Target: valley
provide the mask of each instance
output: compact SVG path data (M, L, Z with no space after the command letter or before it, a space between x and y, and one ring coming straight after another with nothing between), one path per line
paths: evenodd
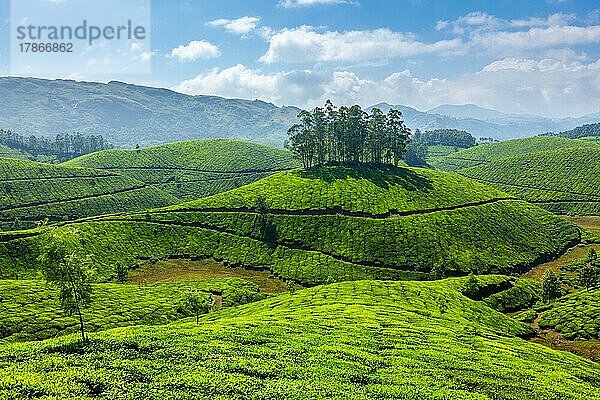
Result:
M598 302L600 212L595 208L600 149L595 141L546 136L462 147L430 143L429 165L413 167L391 155L403 145L380 154L377 146L365 147L362 153L327 153L344 161L318 161L328 141L324 139L312 154L298 136L287 150L230 139L193 140L130 150L109 149L53 164L30 161L8 151L0 160L0 305L0 398L157 398L265 398L566 399L595 399L600 388ZM58 285L55 276L66 267L80 279L68 281L90 295L85 306L67 311L70 288ZM429 136L459 135L446 129Z

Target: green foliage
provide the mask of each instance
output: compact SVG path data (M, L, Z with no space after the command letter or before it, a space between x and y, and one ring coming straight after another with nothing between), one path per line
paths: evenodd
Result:
M434 266L440 277L476 273L512 273L522 271L539 259L557 254L579 238L579 229L554 215L520 201L502 200L503 194L452 174L422 169L329 167L317 170L282 172L242 188L168 209L151 212L151 221L144 217L146 213L100 218L76 224L89 241L87 247L96 257L102 280L112 279L117 262L132 267L138 259L160 259L185 255L222 260L231 265L267 267L281 277L310 285L332 279L336 281L362 279L428 279ZM45 238L39 235L0 243L0 273L5 277L36 277L35 267L29 261ZM269 211L260 215L254 211L257 195L264 195ZM258 229L257 218L262 215L268 223L269 231Z
M478 300L479 295L481 287L477 278L475 275L471 274L465 281L461 290L464 295L474 300Z
M399 399L532 400L537 399L572 400L597 398L600 370L597 364L573 355L530 343L517 336L530 334L530 328L461 295L452 280L426 283L361 281L322 286L299 291L293 296L280 296L202 317L198 326L192 323L113 330L95 334L87 347L75 347L72 336L38 343L25 343L0 346L0 394L13 398L28 393L57 398L118 398L124 395L151 399L178 398L297 398Z
M196 324L198 324L200 314L208 313L211 309L212 303L211 294L207 295L206 293L202 293L191 289L190 288L185 295L181 303L181 307L195 315L196 320Z
M492 186L520 198L537 204L550 211L563 214L580 215L595 215L600 213L600 199L597 195L600 191L600 147L591 147L587 148L574 148L524 154L500 159L482 164L478 166L459 170L460 174Z
M542 312L539 322L540 327L544 329L554 329L563 334L566 338L571 339L576 337L587 338L600 338L600 296L600 289L583 290L567 295L558 302L554 302L549 310Z
M534 280L526 279L522 279L500 275L483 275L476 277L472 275L465 279L461 291L466 296L474 300L480 300L493 309L505 313L524 309L532 306L540 299L540 284Z
M482 144L456 152L438 160L433 166L440 169L450 171L455 171L508 157L511 157L531 153L571 148L599 148L599 144L590 141L576 140L550 136L539 136L529 138L509 140L507 141Z
M82 340L86 341L82 311L91 305L92 297L93 264L91 260L92 255L86 254L81 240L79 231L70 227L61 230L54 228L50 228L46 235L47 240L44 244L40 255L38 259L42 265L43 274L46 281L58 290L58 297L61 308L69 315L77 314L80 324Z
M298 115L299 123L292 126L288 131L290 138L286 145L299 159L305 168L310 168L314 166L321 166L327 163L365 163L398 165L406 151L406 146L409 140L410 130L403 122L401 111L390 109L386 115L379 108L373 108L370 114L362 110L358 104L350 107L343 106L338 109L328 100L323 108L316 107L312 112L302 110Z
M245 280L233 278L197 281L173 282L134 285L109 283L109 284L92 284L92 303L87 311L86 326L88 333L119 327L138 325L156 325L167 324L176 320L193 316L193 314L181 308L178 300L191 289L202 298L208 298L212 292L223 293L223 309L265 298L256 285ZM0 295L2 307L0 307L0 343L48 339L56 336L77 333L79 322L76 317L66 315L58 306L56 291L42 281L22 281L0 280Z
M219 140L199 140L173 143L134 150L112 150L95 153L69 161L64 165L91 168L113 173L117 171L121 174L154 186L174 196L182 201L188 201L233 189L256 181L277 171L299 167L298 163L290 152L268 146L239 141L217 139Z
M413 166L427 166L428 147L423 144L413 140L409 142L403 159L408 165Z
M78 133L70 134L58 134L54 140L50 140L43 137L31 136L26 137L7 130L0 129L0 145L4 145L21 152L27 153L34 156L49 156L54 157L59 160L64 160L99 151L113 148L114 146L106 141L103 137L94 135L84 136Z
M541 283L541 299L546 302L552 301L562 296L564 293L559 276L551 270L546 270L542 278Z
M568 131L559 132L558 136L573 139L588 137L596 137L600 136L600 123L595 123L591 124L588 124L577 127Z
M533 309L529 309L527 310L522 312L515 316L514 318L519 321L527 323L532 323L534 322L536 317L537 317L537 312Z
M445 146L450 146L462 148L467 148L475 146L477 140L468 132L455 129L434 129L436 130L421 131L416 129L413 139L428 146L440 145Z
M57 222L90 216L120 212L135 211L174 204L178 202L176 198L154 187L148 186L137 180L120 175L114 172L52 165L28 161L0 158L0 230L12 230L35 227L37 221L48 219L52 222Z

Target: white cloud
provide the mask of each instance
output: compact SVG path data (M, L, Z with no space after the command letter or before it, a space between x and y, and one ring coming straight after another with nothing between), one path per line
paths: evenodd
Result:
M310 101L314 93L318 91L322 78L310 71L303 71L281 72L270 74L266 74L259 71L250 69L240 64L224 69L216 68L206 73L199 75L192 79L181 82L173 90L192 95L198 94L213 95L234 98L259 99L279 104L303 104Z
M486 107L517 113L529 113L553 116L580 115L600 110L600 60L588 64L547 59L514 59L506 58L489 64L478 72L464 75L454 79L420 79L407 70L396 72L382 79L367 79L349 71L336 71L326 74L321 74L308 70L293 71L268 74L239 65L224 69L216 69L183 82L173 89L190 94L206 94L253 99L257 98L281 105L297 105L303 107L312 107L322 104L328 98L339 104L357 103L366 106L384 101L394 104L405 104L421 109L429 109L443 103L458 104L474 103Z
M192 61L200 59L205 59L216 58L220 56L220 51L218 47L206 41L202 40L203 41L191 41L187 46L181 45L171 51L169 56L177 59L181 61Z
M305 7L317 5L324 5L347 4L352 4L357 5L359 1L353 0L280 0L277 5L284 8L288 8Z
M436 53L441 54L460 51L462 43L459 39L445 40L432 43L424 43L417 40L414 35L395 32L388 29L338 32L333 31L317 32L313 26L302 26L294 29L285 29L270 35L268 50L259 60L266 63L283 62L329 62L354 61L363 62L368 61L412 56L420 54Z
M243 35L255 30L261 18L255 17L246 16L235 19L218 19L208 22L207 25L213 27L222 27L229 32L234 34Z
M532 28L526 31L510 32L505 31L501 32L490 32L479 34L475 34L471 39L471 45L494 51L505 50L521 50L545 48L560 46L570 46L600 43L600 26L589 26L585 27L573 26L551 26L547 28Z

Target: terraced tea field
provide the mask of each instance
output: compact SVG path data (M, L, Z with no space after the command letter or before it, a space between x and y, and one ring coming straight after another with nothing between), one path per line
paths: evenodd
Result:
M91 168L119 173L159 188L183 201L187 201L229 190L256 181L277 171L295 168L300 165L289 152L268 146L232 140L196 140L162 145L135 150L111 150L99 152L68 161L63 165Z
M437 168L448 171L458 171L465 168L477 166L485 163L503 158L544 151L550 151L571 148L591 148L600 149L598 142L580 139L575 140L552 136L539 136L529 138L509 140L508 141L483 144L456 152L439 159L431 165Z
M579 229L554 215L481 184L444 172L413 168L326 167L318 170L281 172L233 191L165 209L133 214L97 218L76 223L99 271L99 280L111 280L116 276L115 265L135 266L139 260L177 258L211 258L232 266L267 268L278 276L307 285L347 280L374 279L426 279L450 275L463 275L474 271L480 273L512 273L525 271L533 264L561 253L564 249L579 241ZM46 236L34 230L29 237L18 239L7 237L0 245L0 274L5 278L38 276L35 259ZM266 211L255 210L258 195L265 197Z
M37 222L47 219L52 222L71 220L88 216L140 210L174 204L178 201L175 197L135 179L123 176L113 172L61 166L4 158L0 158L0 230L13 230L34 227Z
M596 363L568 353L555 351L519 338L530 334L531 328L464 296L455 288L462 283L452 280L433 282L349 282L312 288L211 314L203 318L198 326L192 323L111 330L91 335L91 343L82 346L74 336L34 343L0 345L0 397L32 396L90 399L98 397L117 398L123 395L153 399L189 399L202 397L237 399L282 398L421 399L551 399L555 400L598 399L600 388L600 369Z
M535 204L554 213L569 215L600 215L600 147L596 141L566 139L555 137L537 137L483 145L457 152L441 159L437 165L441 168L452 170L464 176L489 185L519 198Z

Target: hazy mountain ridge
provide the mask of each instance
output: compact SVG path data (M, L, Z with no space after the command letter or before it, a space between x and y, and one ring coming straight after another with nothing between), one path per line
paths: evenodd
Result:
M0 125L24 135L53 136L57 134L76 131L86 134L100 134L120 147L131 147L136 144L147 145L201 138L235 138L276 145L281 145L286 132L299 110L293 107L278 107L272 104L257 100L226 99L214 96L191 96L164 89L132 85L119 82L100 83L4 77L0 79L0 97L5 105L0 111Z
M83 134L100 134L119 147L131 148L138 143L143 146L201 138L231 138L281 146L287 137L287 129L295 122L299 109L295 107L281 107L259 100L228 99L215 96L190 96L167 89L141 86L117 82L102 83L65 80L49 80L34 78L0 77L0 96L3 100L3 106L0 110L0 127L25 135L39 135L48 137L77 131ZM564 131L583 124L600 121L600 113L577 118L553 119L530 115L513 115L472 105L443 105L426 112L405 106L381 103L368 108L378 107L385 111L392 107L401 110L409 127L422 130L444 128L451 128L468 131L478 137L487 136L503 139L531 136L552 131Z

